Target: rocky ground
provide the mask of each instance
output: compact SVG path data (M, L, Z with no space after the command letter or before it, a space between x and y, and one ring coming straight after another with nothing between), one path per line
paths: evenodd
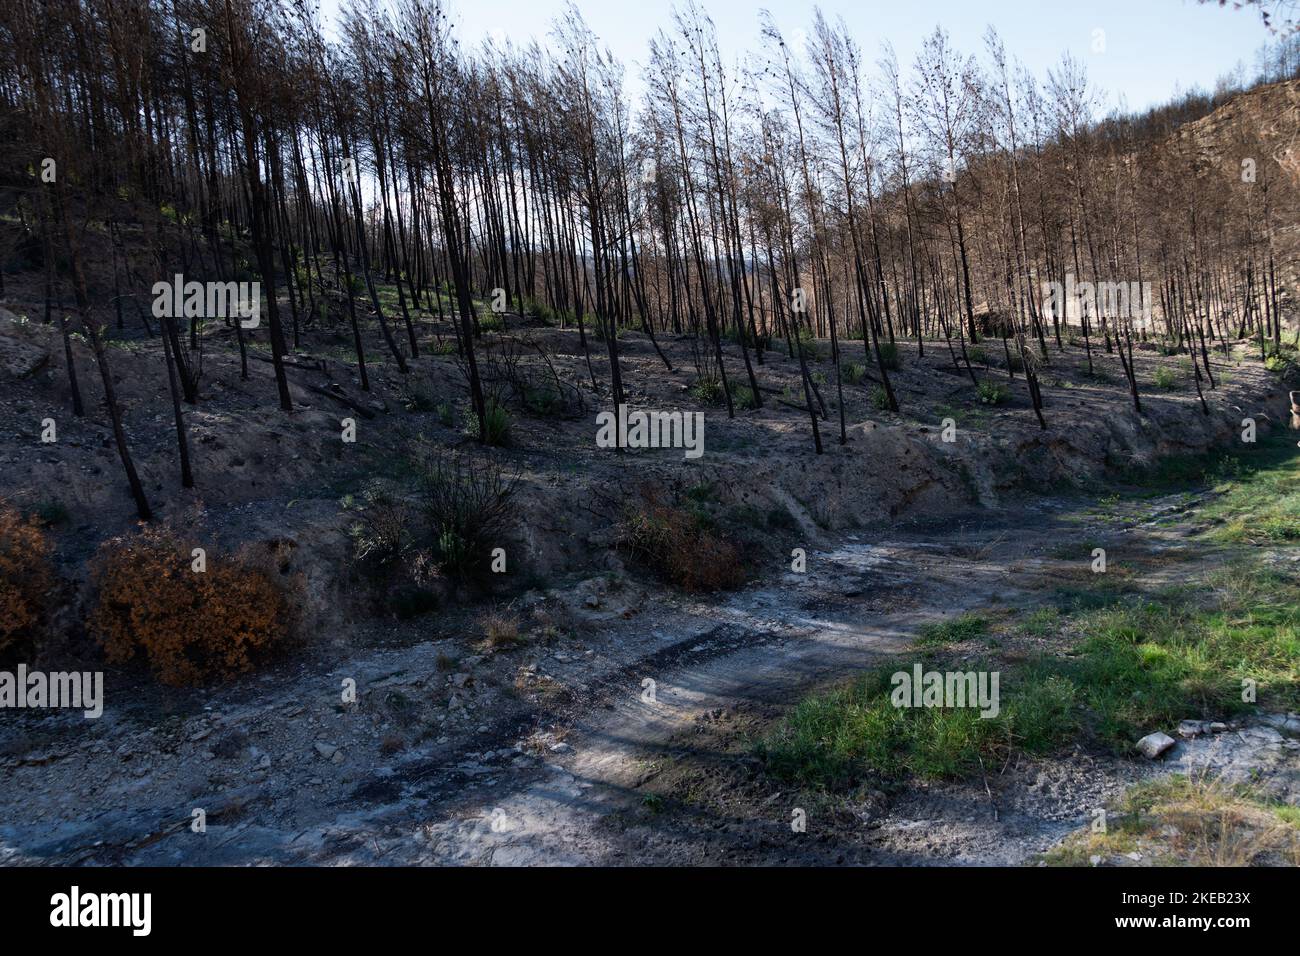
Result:
M926 521L881 536L856 533L809 555L809 569L713 601L695 601L650 587L609 587L601 577L574 592L535 593L529 603L539 615L566 613L586 623L581 637L490 653L464 653L454 640L371 649L331 668L304 663L217 690L115 703L98 722L58 715L5 723L0 840L8 861L153 864L394 863L745 863L976 864L1028 862L1088 821L1091 813L1150 775L1203 770L1261 784L1284 802L1300 802L1300 719L1274 714L1214 729L1194 728L1157 762L1079 752L990 769L982 782L917 786L901 794L870 794L847 804L783 790L759 771L751 747L756 736L803 692L883 659L906 654L919 624L974 609L1014 615L1076 577L1083 559L1058 557L1062 540L1104 540L1117 561L1141 562L1179 548L1178 573L1192 573L1217 559L1184 539L1196 528L1195 503L1179 498L1096 509L1094 501L1056 498L1010 512L972 512L938 527ZM343 679L356 680L357 703L342 703ZM196 808L206 814L206 833L191 831ZM790 828L795 810L805 813L805 832Z

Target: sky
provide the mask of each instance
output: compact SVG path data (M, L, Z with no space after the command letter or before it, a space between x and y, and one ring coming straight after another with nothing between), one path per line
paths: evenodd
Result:
M1248 77L1254 77L1256 51L1271 38L1256 12L1186 0L822 0L819 5L830 21L841 15L872 65L882 40L892 42L904 67L909 67L924 37L941 23L961 52L983 54L983 34L990 23L998 29L1011 59L1019 59L1041 80L1067 49L1086 66L1091 83L1105 92L1104 108L1125 104L1134 112L1161 104L1194 87L1212 90L1217 79L1244 62ZM671 29L672 0L576 0L576 5L600 40L625 64L628 92L637 96L648 41L660 28ZM471 44L490 34L519 43L547 37L552 22L566 7L563 0L450 0L450 11ZM698 0L716 23L723 54L730 64L746 52L761 49L757 10L767 8L788 40L799 38L796 30L810 31L814 0ZM327 24L343 0L319 0Z

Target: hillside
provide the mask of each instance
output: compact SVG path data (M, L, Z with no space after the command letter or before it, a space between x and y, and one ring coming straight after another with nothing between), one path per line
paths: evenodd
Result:
M288 0L23 2L0 12L0 865L34 866L509 865L1271 866L1300 864L1300 485L1300 79L1261 85L1160 137L1124 117L1100 120L1082 65L1067 56L1041 80L1013 66L992 29L972 58L940 27L925 37L914 64L868 64L847 25L815 10L796 50L765 13L762 49L733 71L706 12L688 4L647 48L644 91L628 94L622 69L573 6L556 21L556 48L461 44L440 0L346 7L335 30ZM97 698L54 700L85 677ZM1079 293L1049 307L1050 283Z

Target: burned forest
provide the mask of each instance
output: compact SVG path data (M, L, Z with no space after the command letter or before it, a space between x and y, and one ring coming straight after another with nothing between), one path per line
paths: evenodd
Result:
M790 0L744 11L705 0L653 1L621 18L590 2L411 0L5 0L0 23L0 865L41 869L67 897L36 915L53 926L104 926L108 910L65 868L193 867L237 892L237 868L310 866L997 867L1007 871L1300 865L1300 31L1290 2L1038 5L923 3L914 11ZM1217 75L1197 41L1214 33L1240 64ZM1237 918L1237 909L1183 907L1180 919ZM1050 916L1050 876L1022 888ZM1115 889L1094 916L1127 917Z

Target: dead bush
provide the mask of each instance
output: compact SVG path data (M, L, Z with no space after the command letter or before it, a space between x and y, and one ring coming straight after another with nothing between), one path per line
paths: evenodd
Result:
M413 553L416 549L411 531L412 519L411 508L407 502L376 485L366 487L355 499L345 499L345 506L356 515L356 521L348 528L353 544L353 555L358 568L367 578L382 579L408 572L415 558Z
M476 625L483 638L492 649L509 648L521 643L523 639L520 630L520 621L518 617L507 612L491 611L480 616Z
M489 550L505 529L510 519L516 480L503 474L501 468L490 459L480 460L458 454L433 453L421 461L420 502L424 512L430 548L442 572L464 579L485 568Z
M744 575L739 551L709 528L698 510L666 500L658 489L646 487L641 490L639 500L627 507L619 539L621 545L634 558L654 571L670 583L687 591L712 591L736 587L742 583Z
M434 549L421 533L418 508L405 499L377 484L371 484L355 497L349 496L343 504L356 518L347 529L351 538L354 567L371 586L372 596L378 607L404 620L436 610L444 594L437 579L440 573Z
M48 596L57 581L50 559L53 551L53 545L36 517L28 517L0 500L0 654L12 648L32 646L39 643L48 622Z
M110 662L123 663L142 653L160 681L170 685L190 685L245 672L288 639L296 629L301 609L301 583L289 574L276 548L247 548L227 557L206 549L204 571L194 570L193 541L183 539L175 530L160 526L105 541L91 562L91 579L98 596L88 624L99 639Z

